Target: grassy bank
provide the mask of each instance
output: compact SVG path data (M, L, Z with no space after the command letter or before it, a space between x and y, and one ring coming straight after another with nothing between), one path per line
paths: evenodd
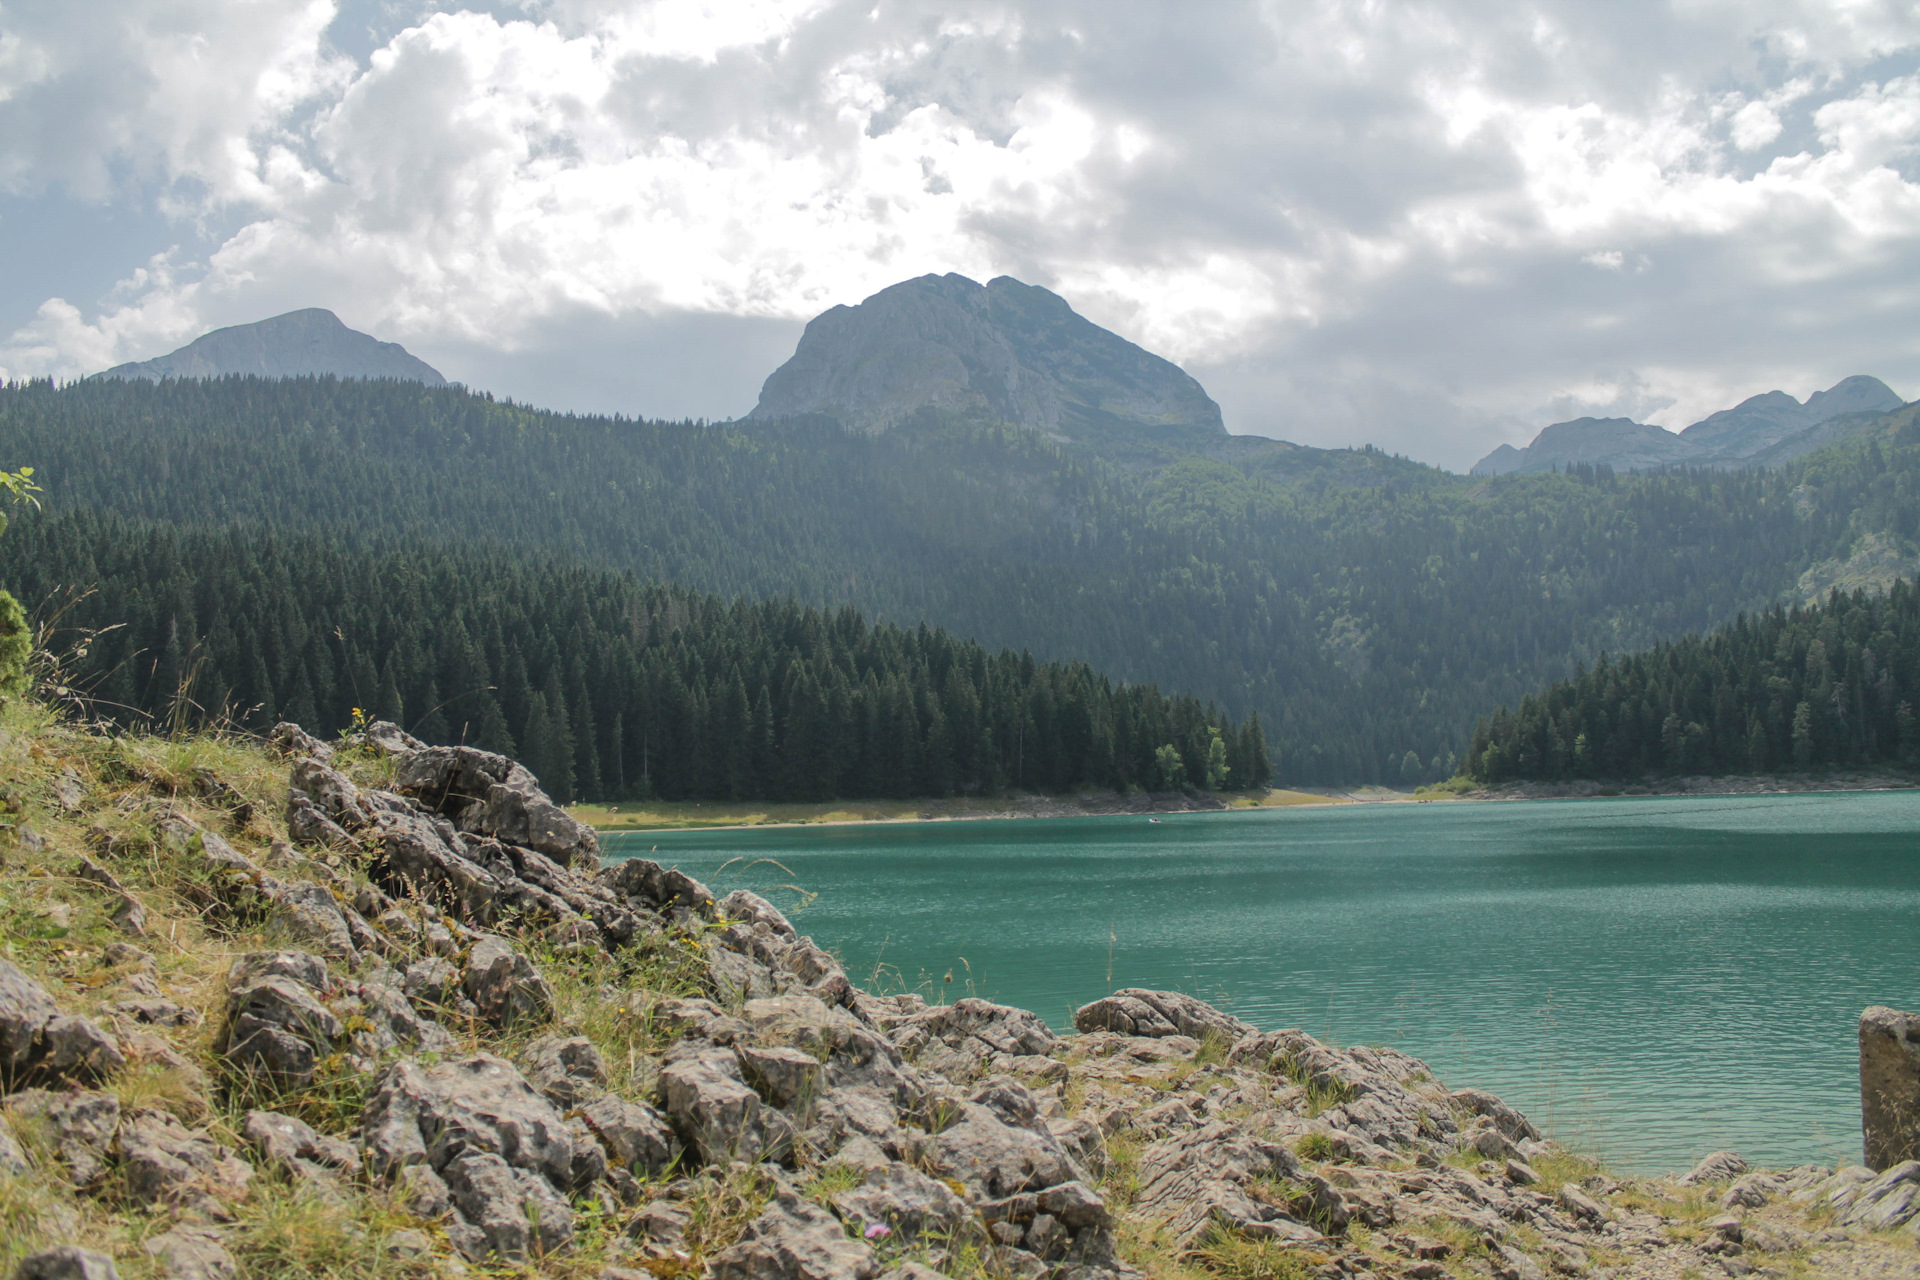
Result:
M803 803L696 801L641 801L570 806L570 814L604 832L887 822L1081 816L1122 813L1147 814L1194 811L1191 807L1142 803L1136 807L1126 798L1109 793L1097 796L966 797L937 800L870 800ZM1288 790L1267 791L1219 796L1223 809L1236 810L1345 802L1322 795Z

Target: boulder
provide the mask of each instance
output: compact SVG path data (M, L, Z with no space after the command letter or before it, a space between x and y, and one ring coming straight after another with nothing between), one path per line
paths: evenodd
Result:
M226 1027L216 1046L238 1071L259 1075L283 1087L300 1087L313 1081L317 1061L330 1053L345 1034L345 1025L315 994L327 984L324 962L304 952L255 953L238 960L230 974Z
M472 946L462 982L463 993L474 1003L483 1018L498 1027L550 1020L556 998L552 988L527 958L498 937L482 936Z
M1216 1121L1151 1144L1141 1152L1134 1212L1148 1220L1163 1223L1169 1237L1182 1248L1192 1248L1216 1222L1249 1238L1313 1244L1323 1235L1301 1217L1318 1209L1335 1231L1344 1226L1349 1216L1343 1199L1327 1183L1305 1172L1288 1149L1257 1137L1229 1123ZM1305 1188L1312 1199L1298 1207L1281 1208L1256 1192L1260 1184L1283 1180Z
M33 1253L22 1260L14 1274L14 1280L120 1280L115 1266L110 1256L70 1245L63 1245Z
M886 1227L894 1239L907 1243L927 1236L945 1245L962 1243L973 1218L973 1210L951 1187L906 1164L893 1163L869 1171L860 1186L833 1195L833 1207L848 1224L860 1230L877 1224Z
M1059 1043L1041 1018L1030 1012L975 998L968 998L901 1019L889 1031L899 1048L918 1063L958 1082L997 1068L996 1064L1015 1056L1048 1055Z
M117 1040L87 1018L65 1015L45 989L12 964L0 959L0 1089L12 1090L36 1082L97 1080L127 1064Z
M1907 1160L1894 1165L1863 1186L1843 1211L1839 1219L1841 1225L1859 1225L1871 1230L1886 1230L1905 1225L1920 1215L1920 1160Z
M804 1104L819 1095L824 1068L819 1059L798 1049L783 1047L738 1046L735 1052L745 1078L771 1105L784 1110Z
M248 1113L242 1135L265 1163L302 1179L323 1181L358 1168L358 1155L352 1145L340 1139L322 1136L299 1119L274 1112L256 1110Z
M478 1262L494 1254L511 1263L521 1263L572 1243L572 1213L563 1195L546 1178L511 1164L492 1151L467 1150L448 1162L441 1172L457 1216L448 1229L448 1238L466 1258Z
M672 1168L682 1153L682 1146L668 1120L652 1108L607 1094L581 1104L577 1114L605 1150L609 1165L639 1176L659 1175Z
M1257 1064L1279 1073L1306 1089L1334 1096L1338 1103L1323 1110L1320 1118L1331 1128L1355 1134L1374 1146L1394 1148L1422 1143L1443 1144L1457 1133L1459 1127L1449 1112L1407 1087L1409 1082L1432 1078L1424 1063L1393 1050L1358 1046L1338 1050L1299 1030L1287 1029L1251 1037L1234 1046L1227 1055L1230 1065Z
M1490 1093L1470 1088L1452 1091L1447 1097L1459 1111L1490 1121L1501 1134L1515 1144L1525 1141L1541 1141L1541 1135L1537 1128L1521 1113Z
M763 1104L758 1094L746 1085L734 1054L725 1048L688 1041L670 1049L660 1079L667 1112L683 1140L707 1163L781 1161L791 1154L795 1131L787 1117Z
M1211 1036L1228 1046L1256 1033L1255 1027L1182 993L1129 988L1079 1008L1074 1015L1074 1025L1080 1032L1109 1031L1122 1035L1156 1038L1180 1034L1201 1041Z
M269 747L284 757L295 758L312 758L324 764L330 764L334 756L334 749L306 732L298 725L291 722L280 722L266 735Z
M599 867L598 835L552 802L529 771L504 757L463 747L435 747L412 750L402 757L396 777L397 790L452 821L463 834L491 837L508 844L523 846L556 860L561 866L593 870Z
M122 1123L118 1133L119 1167L130 1202L143 1206L165 1206L196 1212L220 1221L232 1217L225 1204L243 1197L253 1173L248 1165L206 1134L192 1131L166 1112L140 1111Z
M356 745L372 749L399 758L424 749L427 745L390 721L377 720L368 725L350 740Z
M850 1240L837 1217L788 1190L781 1190L760 1216L748 1224L739 1242L711 1258L709 1274L713 1280L870 1280L880 1274L880 1264L872 1249L861 1241Z
M158 1272L167 1280L234 1280L238 1273L237 1263L223 1245L217 1231L183 1225L147 1239L142 1244L144 1251L153 1258Z
M602 1092L607 1078L606 1064L598 1049L585 1037L544 1036L530 1043L523 1054L525 1073L530 1083L557 1106L565 1108L577 1106Z
M1744 1158L1732 1151L1723 1151L1710 1154L1699 1161L1680 1181L1682 1185L1693 1185L1731 1180L1747 1172L1748 1165Z
M107 1173L112 1159L113 1140L120 1122L120 1106L116 1095L103 1092L29 1089L6 1098L3 1104L10 1115L31 1119L41 1129L47 1148L60 1160L73 1187L88 1190L99 1185Z
M448 1235L463 1254L476 1260L492 1252L517 1262L570 1242L573 1222L564 1196L575 1178L575 1144L564 1118L508 1062L486 1055L425 1067L413 1062L399 1062L380 1077L362 1114L361 1143L373 1173L408 1189L416 1211L425 1215L443 1205L456 1213Z
M670 913L678 911L709 917L715 910L714 898L705 885L682 872L643 858L629 858L606 867L597 875L597 882L621 898L651 910Z
M960 1103L958 1118L935 1133L925 1157L932 1172L964 1184L976 1198L994 1199L1022 1192L1035 1191L1075 1179L1078 1174L1066 1154L1049 1134L1007 1124L997 1113L977 1102Z
M1876 1173L1920 1156L1920 1017L1883 1006L1872 1006L1863 1011L1858 1026L1861 1100L1865 1164Z

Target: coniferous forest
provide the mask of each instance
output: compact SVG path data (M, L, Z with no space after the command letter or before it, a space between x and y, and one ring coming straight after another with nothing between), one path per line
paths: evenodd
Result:
M927 627L870 626L850 607L822 610L782 601L727 603L680 587L642 585L632 575L426 545L350 550L318 535L277 535L252 526L184 531L87 511L19 522L7 538L14 587L36 600L59 596L62 584L89 583L96 589L68 600L49 648L92 713L159 724L225 714L259 730L284 717L322 733L346 729L356 707L436 743L463 742L523 759L559 800L619 798L817 800L1102 787L1233 789L1264 784L1271 769L1257 717L1237 724L1189 696L1168 697L1150 685L1114 685L1083 663L1037 662L1027 654L987 649Z
M1603 469L1487 479L1460 477L1370 451L1326 451L1244 439L1172 449L1151 463L991 423L928 416L874 437L819 420L710 426L543 413L455 388L386 382L233 378L212 381L39 383L0 388L0 457L36 467L48 510L23 514L0 553L0 582L43 618L55 589L89 582L85 562L51 575L27 554L37 524L73 512L112 513L170 528L267 530L353 556L452 546L495 563L572 564L745 600L784 600L911 627L923 621L993 649L1027 650L1041 660L1082 661L1116 682L1158 685L1212 703L1236 722L1258 712L1279 781L1306 785L1428 781L1453 774L1478 719L1600 658L1706 630L1790 599L1873 537L1909 556L1920 523L1920 430L1912 407L1888 416L1885 427L1773 471L1617 476ZM205 609L167 615L183 652L211 641ZM184 563L184 580L198 583L210 569ZM409 712L424 691L401 687Z
M1467 756L1466 772L1485 782L1787 772L1920 764L1920 729L1916 729L1915 704L1920 701L1920 588L1900 581L1884 594L1835 592L1822 606L1778 608L1742 618L1706 637L1690 637L1594 667L1480 723Z

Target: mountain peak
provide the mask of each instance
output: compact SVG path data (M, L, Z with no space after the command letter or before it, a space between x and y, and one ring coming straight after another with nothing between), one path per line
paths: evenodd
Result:
M231 375L251 375L270 378L327 375L348 378L389 378L445 386L445 377L395 343L387 343L347 327L332 311L309 307L253 323L213 330L170 354L146 361L118 365L96 376L121 379L214 378Z
M1105 428L1145 428L1152 432L1225 434L1219 408L1195 379L1170 362L1087 320L1056 294L1005 275L981 284L959 274L929 275L891 285L854 306L836 306L810 321L792 358L767 378L752 418L765 419L824 413L868 433L884 432L924 408L978 412L1064 437L1093 436Z

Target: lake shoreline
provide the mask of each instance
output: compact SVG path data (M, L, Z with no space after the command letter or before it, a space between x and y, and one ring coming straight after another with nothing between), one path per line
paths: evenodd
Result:
M1920 786L1920 779L1887 772L1812 776L1774 775L1651 779L1626 784L1592 781L1507 783L1460 793L1419 793L1383 787L1337 788L1274 788L1261 796L1160 793L1125 796L1109 793L1074 796L1021 796L1010 800L968 800L741 805L685 802L643 809L631 821L622 819L615 807L576 805L568 811L603 834L926 823L1242 812L1361 804L1496 803L1564 799L1626 799L1689 796L1734 796L1838 793L1907 790Z

